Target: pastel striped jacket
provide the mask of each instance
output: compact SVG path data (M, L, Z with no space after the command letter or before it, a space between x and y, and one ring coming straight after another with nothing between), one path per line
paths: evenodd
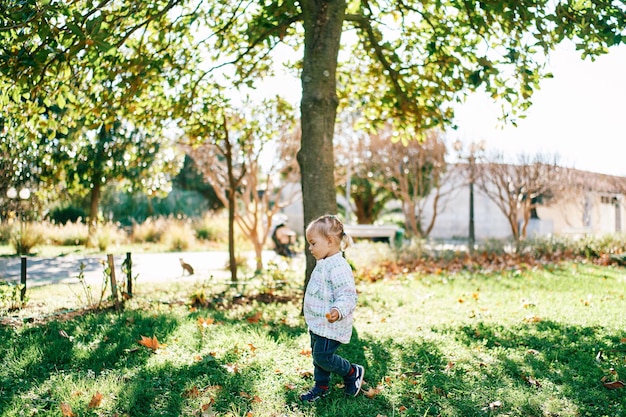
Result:
M353 314L357 301L357 296L352 269L341 252L327 258L318 260L309 280L304 299L304 317L310 331L320 336L338 341L344 344L350 341L353 323ZM340 319L333 323L329 323L325 315L334 307L340 312Z

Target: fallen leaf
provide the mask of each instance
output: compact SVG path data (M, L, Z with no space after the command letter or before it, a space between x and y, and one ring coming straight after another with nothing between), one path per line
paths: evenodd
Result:
M612 381L614 382L603 383L604 387L610 390L620 389L625 387L626 385L624 382L620 381Z
M538 350L532 349L528 349L527 352L528 354L537 355L540 353Z
M256 348L252 343L248 343L248 345L250 349L251 352L255 352L257 350L257 346Z
M626 338L621 338L620 341L622 343L626 343Z
M305 378L313 376L313 373L311 371L305 370L299 370L299 373L300 377Z
M205 328L213 324L214 324L214 319L209 317L205 318L199 317L197 320L198 324L201 328Z
M193 387L189 389L184 391L182 395L185 398L197 398L200 394L200 393L199 389L195 386L193 386Z
M167 345L164 344L160 344L157 339L156 336L151 337L153 338L146 337L142 335L140 341L138 341L139 344L144 346L153 350L156 350Z
M235 374L239 373L239 369L237 364L233 364L229 363L230 364L223 365L226 370L230 373L234 373Z
M284 386L285 389L289 391L294 390L295 388L295 384L291 383L285 383Z
M66 403L60 403L61 412L63 417L76 417L76 415L74 414L70 405Z
M103 394L97 391L92 397L88 405L88 408L94 408L99 407L103 398Z
M70 336L63 330L59 330L59 335L62 337L69 339L71 341L75 338L71 336Z
M375 387L377 388L369 388L368 390L364 391L364 395L369 398L372 399L382 392L383 387L379 386Z
M259 323L262 317L262 311L258 311L257 313L253 315L246 318L246 319L249 323L254 324Z
M408 410L407 407L403 406L400 406L398 410L401 414L402 413Z
M541 318L534 315L530 315L532 316L526 316L523 320L524 322L531 323L537 323L542 321L542 319Z
M502 402L500 401L496 401L489 403L487 407L482 408L483 411L492 410L493 410L502 406Z
M303 349L300 351L300 355L306 356L309 357L313 354L312 353L311 349Z
M455 364L453 362L449 361L446 366L445 369L445 371L447 371L451 370L454 366Z
M524 376L523 378L528 384L537 388L541 388L541 384L535 379L531 376L526 377Z

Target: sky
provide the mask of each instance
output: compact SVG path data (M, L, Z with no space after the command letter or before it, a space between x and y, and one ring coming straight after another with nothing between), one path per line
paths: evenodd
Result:
M510 125L503 128L498 118L501 113L499 104L493 102L487 95L478 93L471 95L465 103L457 107L455 120L459 128L446 134L449 143L459 140L465 144L465 150L473 142L485 141L485 152L502 152L508 160L515 163L518 155L524 154L531 157L538 154L556 156L561 166L610 175L626 176L626 45L611 48L608 54L598 57L595 61L583 60L572 43L564 43L551 53L547 69L555 77L542 80L532 99L533 104L526 113L526 118L518 120L517 127ZM271 92L294 97L299 101L301 94L300 79L280 77L271 83Z
M588 59L583 61L572 44L560 45L550 56L548 68L555 78L543 80L533 96L533 104L526 114L526 119L520 119L517 126L498 127L499 105L495 104L484 94L475 94L456 110L456 121L459 127L457 131L447 133L451 140L459 139L467 146L473 142L485 141L487 151L501 151L514 162L519 154L534 155L539 154L558 155L560 165L577 169L611 175L626 176L626 45L610 49L608 55L601 56L593 62Z

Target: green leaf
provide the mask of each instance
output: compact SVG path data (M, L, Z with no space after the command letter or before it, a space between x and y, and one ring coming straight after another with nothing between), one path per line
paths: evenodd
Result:
M99 50L106 53L107 52L109 52L113 47L114 46L102 40L98 39L94 39L94 43Z
M71 22L68 22L67 25L68 29L75 34L81 38L79 39L85 39L86 36L85 35L81 28L75 24Z
M60 108L64 109L67 103L65 97L61 94L59 94L56 98L56 103Z

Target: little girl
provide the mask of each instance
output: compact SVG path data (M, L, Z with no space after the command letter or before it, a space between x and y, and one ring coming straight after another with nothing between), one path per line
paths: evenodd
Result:
M329 394L329 385L332 372L344 378L346 395L355 396L360 392L364 374L363 366L351 363L335 353L339 346L349 342L352 334L353 312L356 306L357 296L352 269L341 253L353 242L344 232L343 225L335 215L324 215L310 223L306 230L306 238L309 244L309 249L317 262L311 274L304 298L304 317L309 330L314 368L315 386L299 397L303 401L315 401Z

